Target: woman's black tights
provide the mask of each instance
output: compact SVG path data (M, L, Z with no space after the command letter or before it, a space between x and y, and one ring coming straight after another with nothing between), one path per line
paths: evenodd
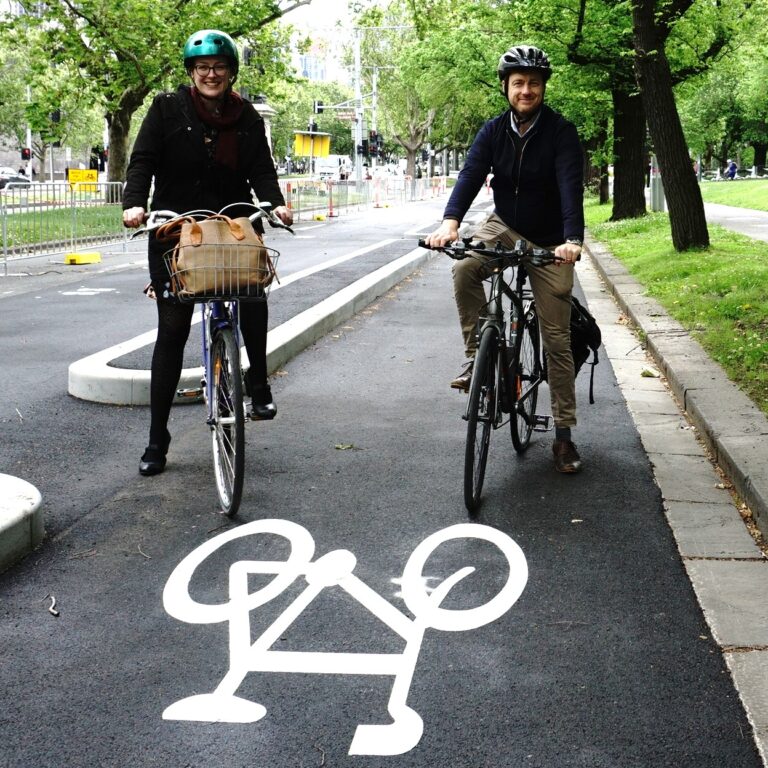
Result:
M167 427L171 407L174 400L184 361L184 350L189 336L194 304L184 304L160 298L157 302L158 314L158 332L153 354L151 368L150 405L151 418L149 443L167 449L170 437ZM266 353L266 337L268 318L268 308L266 302L244 302L239 305L240 323L242 335L250 361L249 382L252 393L267 386Z

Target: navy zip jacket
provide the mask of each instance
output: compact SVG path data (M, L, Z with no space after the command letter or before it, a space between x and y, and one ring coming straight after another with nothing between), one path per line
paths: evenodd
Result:
M490 173L496 213L508 226L530 241L542 247L552 247L562 244L568 238L584 239L583 198L583 153L575 126L558 113L543 104L538 120L518 142L521 147L519 167L509 110L485 123L476 136L444 212L444 218L461 221Z

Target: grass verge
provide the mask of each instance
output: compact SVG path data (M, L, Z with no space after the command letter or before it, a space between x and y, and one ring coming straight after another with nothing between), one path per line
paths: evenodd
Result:
M768 211L768 177L759 179L742 179L729 182L702 182L700 186L704 201L710 203L716 203L759 210Z
M609 249L646 288L648 294L658 300L672 316L697 338L709 355L723 367L731 379L768 415L768 243L751 239L715 225L709 225L710 249L677 253L671 244L668 214L655 212L639 219L609 222L611 207L590 199L585 206L587 225L593 237L606 245Z

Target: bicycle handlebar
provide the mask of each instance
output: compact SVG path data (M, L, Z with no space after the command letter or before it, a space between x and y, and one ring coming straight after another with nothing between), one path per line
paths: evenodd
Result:
M455 260L460 260L473 257L477 254L511 262L510 266L520 262L524 259L529 259L532 265L537 266L566 261L546 249L532 246L525 240L521 239L516 241L513 249L506 248L499 242L492 248L488 247L483 241L473 241L471 237L443 246L429 246L422 238L417 242L420 247L445 253Z
M181 213L177 213L173 211L164 209L160 210L154 210L144 216L145 226L131 235L131 240L139 235L153 230L168 222L178 218L192 217L198 220L202 220L214 215L226 214L227 208L247 206L256 210L248 217L251 222L265 218L271 227L285 229L291 233L295 234L292 228L277 217L272 210L272 204L268 202L262 202L258 204L242 202L244 203L234 203L224 207L219 212L203 209L199 209Z

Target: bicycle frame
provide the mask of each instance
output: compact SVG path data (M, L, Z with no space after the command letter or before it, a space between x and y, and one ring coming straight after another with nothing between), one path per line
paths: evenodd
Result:
M202 355L205 383L205 398L207 409L207 417L206 422L209 426L213 424L213 414L212 407L214 378L211 366L210 349L213 338L216 332L224 328L231 328L238 347L240 347L240 342L238 316L238 303L234 301L212 300L214 301L201 302L202 322Z
M511 413L507 398L513 387L507 351L514 349L517 338L518 321L526 312L525 302L531 302L533 298L531 289L526 287L527 273L522 263L515 266L514 287L504 279L504 268L495 268L490 277L489 299L486 305L486 314L481 316L478 333L478 342L487 327L492 326L496 329L501 363L498 367L499 380L495 388L494 407L494 430L503 426L510 420L503 418L502 413ZM521 405L545 379L542 375L532 382L524 393L518 392L516 407L518 412L528 422L528 417ZM504 295L511 301L508 335L502 302Z

